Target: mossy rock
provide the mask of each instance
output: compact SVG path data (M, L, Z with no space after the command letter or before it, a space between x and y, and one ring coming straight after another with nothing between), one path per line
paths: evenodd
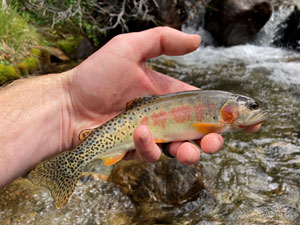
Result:
M42 51L40 49L36 48L32 48L30 51L31 55L38 58L41 57L42 53Z
M3 84L8 81L20 78L20 71L16 68L12 67L14 66L9 66L1 64L0 65L0 84Z
M37 58L30 56L32 57L25 58L24 62L28 67L28 72L31 73L32 73L38 68L39 62Z
M23 63L18 63L20 64L16 65L16 69L17 67L20 72L21 77L22 76L27 76L29 73L28 63L27 65L25 62L21 62Z
M76 54L77 49L81 40L83 37L79 35L80 36L73 37L75 36L71 36L64 40L59 41L58 43L58 47L65 53L70 57L71 57Z

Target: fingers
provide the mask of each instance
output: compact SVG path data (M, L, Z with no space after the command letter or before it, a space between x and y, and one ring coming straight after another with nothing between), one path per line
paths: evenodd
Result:
M188 165L194 164L199 160L200 156L200 152L198 148L194 144L187 142L173 142L175 143L171 143L169 149L170 154L177 158L178 161L183 164Z
M148 127L147 126L141 125L135 129L133 137L134 137L134 141L135 147L136 148L135 155L132 156L132 159L136 159L141 161L145 161L152 162L158 160L161 154L161 150L160 149L154 141L154 140Z
M156 57L162 54L171 55L181 55L186 54L193 51L200 45L201 39L199 35L189 34L184 33L175 29L167 27L159 27L151 29L145 31L127 34L118 37L121 39L130 44L132 47L133 52L138 53L133 55L131 51L132 57L137 57L136 60L139 61L143 61L150 58Z
M198 148L194 144L187 142L175 142L170 145L169 149L169 153L173 156L177 158L180 163L188 165L196 163L199 160L200 156L200 152ZM221 135L216 133L212 133L205 135L201 140L197 140L196 143L201 147L202 151L208 154L216 153L216 152L220 151L223 145L223 139Z
M126 158L129 159L136 159L136 160L153 162L159 159L161 152L160 148L158 146L155 142L148 127L143 125L137 127L134 133L134 140L136 151L132 151L127 154ZM188 165L196 163L200 157L200 152L198 148L194 144L187 142L174 142L169 145L169 154L177 158L180 163ZM201 140L197 140L196 143L201 147L202 151L208 154L212 154L220 151L223 145L224 141L221 135L216 133L211 133L202 137ZM257 131L260 127L260 125L257 125L247 129L248 132L253 132Z
M197 142L201 148L203 152L207 153L208 154L212 154L217 152L221 150L222 147L224 142L222 136L219 134L215 133L211 133L202 137L200 141L197 141Z

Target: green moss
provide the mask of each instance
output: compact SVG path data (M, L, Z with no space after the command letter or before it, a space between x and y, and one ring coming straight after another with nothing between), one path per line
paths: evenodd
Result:
M38 58L42 55L42 51L41 50L36 48L32 48L30 51L31 55L37 57Z
M25 76L29 74L29 69L27 64L23 62L21 63L15 66L17 67L20 72L21 77L22 76Z
M31 56L31 57L26 58L24 61L24 62L28 67L28 71L29 73L33 73L38 67L38 65L39 63L37 58Z
M10 80L12 80L20 78L20 71L18 69L11 66L4 65L0 64L0 84L2 84Z
M69 55L75 54L80 41L83 37L79 35L80 36L75 37L71 36L64 40L59 41L58 43L58 47L68 55L71 56Z

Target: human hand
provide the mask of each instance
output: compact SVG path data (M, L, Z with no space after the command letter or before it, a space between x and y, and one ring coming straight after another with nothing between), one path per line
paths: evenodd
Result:
M163 54L170 55L182 55L190 52L196 49L200 43L200 36L196 35L189 35L173 29L165 27L160 27L141 32L120 35L114 38L108 43L72 71L69 81L70 98L72 102L70 112L74 132L72 132L72 143L78 143L77 136L80 131L86 128L98 126L120 113L124 110L126 103L138 96L167 94L168 93L196 89L196 87L191 86L180 81L152 70L145 65L146 60ZM144 126L139 126L134 133L134 140L137 151L132 151L127 154L127 159L136 159L144 161L154 161L158 159L160 155L159 147L155 143L148 128ZM189 164L194 163L200 158L200 152L196 146L188 142L175 142L170 144L169 152L173 155L182 163ZM202 139L196 141L205 153L214 153L221 149L223 142L222 137L218 134L207 134Z

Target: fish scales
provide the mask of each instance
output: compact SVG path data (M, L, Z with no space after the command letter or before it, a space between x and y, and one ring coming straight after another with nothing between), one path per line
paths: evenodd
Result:
M208 123L217 122L219 115L217 115L217 111L225 100L226 98L218 100L221 102L215 102L216 108L212 107L213 102L216 98L209 100L209 96L205 97L201 96L195 96L193 92L191 95L185 95L180 98L176 95L166 96L159 96L147 97L134 104L130 109L116 117L99 127L94 129L87 139L81 144L85 147L78 146L78 151L82 151L83 148L89 155L105 157L114 154L115 151L134 149L134 146L132 136L135 128L147 119L146 125L153 131L153 135L156 140L160 140L165 137L165 142L174 141L174 137L172 137L177 130L182 136L175 141L184 140L186 137L182 135L182 130L173 128L184 128L188 130L194 131L198 138L202 135L190 125L197 122L196 115L197 111L191 106L196 105L196 102L205 102L201 104L206 110L204 118L201 119L201 122ZM175 108L183 109L183 111L177 112L171 109L177 109ZM188 118L188 122L184 121ZM185 106L188 108L183 108Z
M221 133L230 130L235 130L255 124L260 123L265 120L266 114L260 107L260 103L248 97L221 91L202 91L198 90L175 93L161 96L151 96L137 99L132 101L127 107L126 111L100 126L92 130L86 139L72 151L64 152L40 164L33 170L29 173L28 178L34 183L49 188L58 208L62 207L70 197L85 166L90 162L97 158L103 159L106 165L111 165L122 159L126 152L134 148L133 135L134 130L140 125L147 125L157 143L197 139L208 133L215 132Z

